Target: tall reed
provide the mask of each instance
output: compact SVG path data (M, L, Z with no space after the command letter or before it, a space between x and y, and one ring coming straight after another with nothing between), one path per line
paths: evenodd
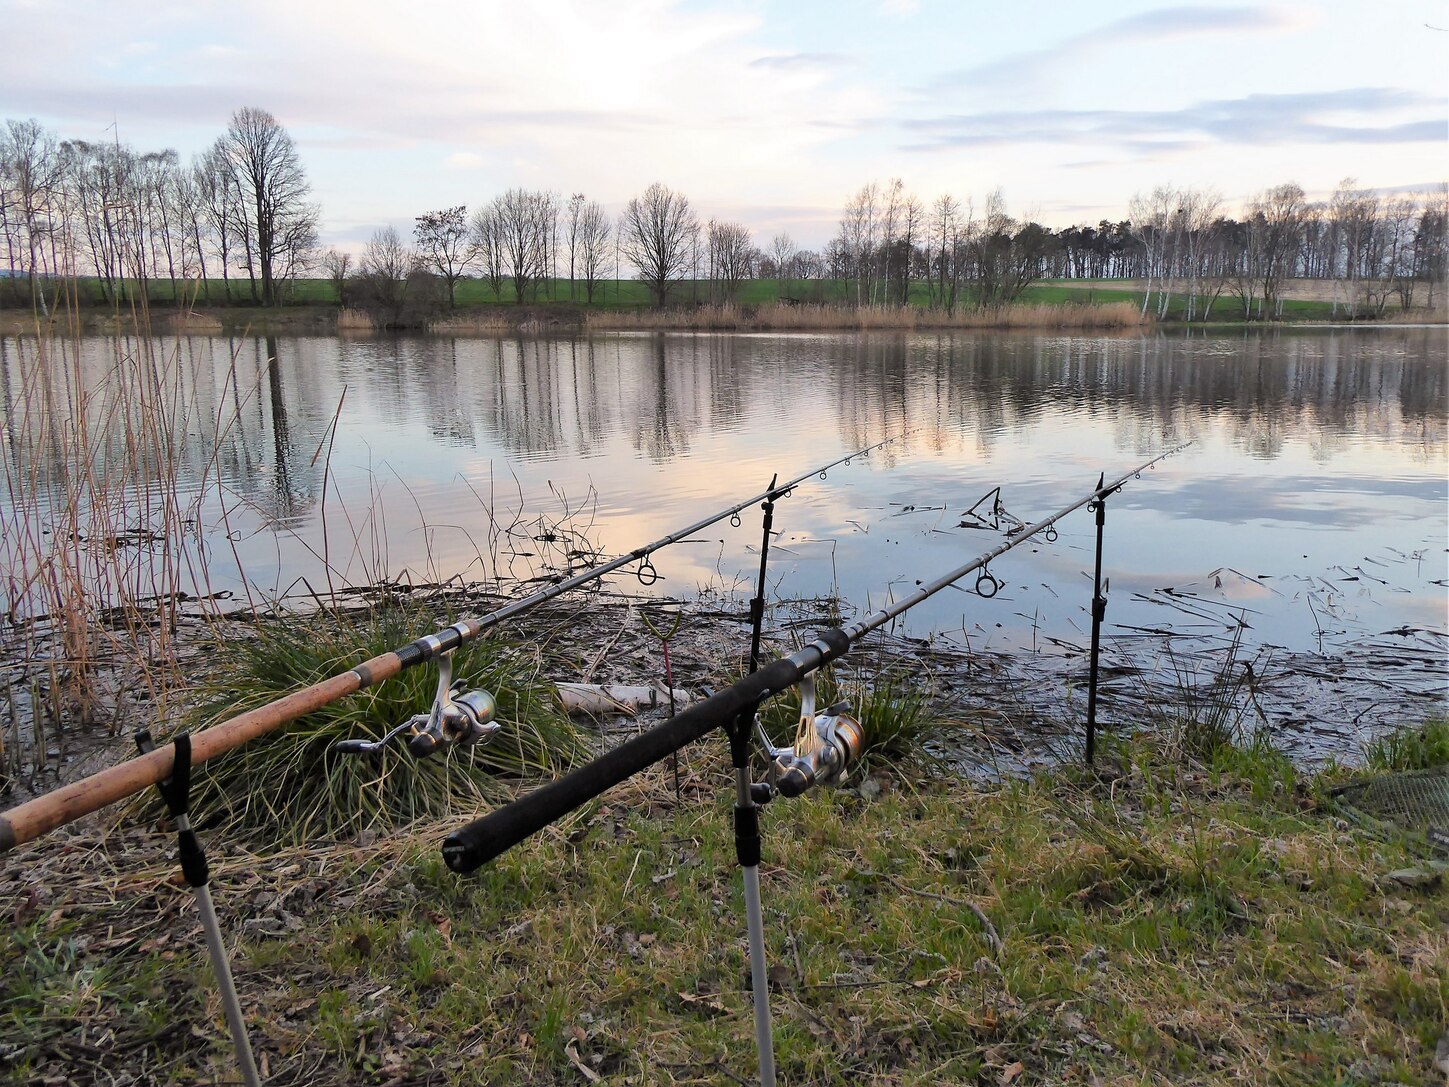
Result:
M182 486L178 445L187 433L220 425L197 403L194 367L180 337L163 340L148 335L117 335L106 341L109 354L98 368L82 343L53 321L36 325L33 335L0 340L0 387L7 427L0 467L0 581L4 595L3 657L6 671L3 717L11 726L2 769L7 776L43 777L71 726L117 732L126 722L129 707L146 701L149 714L165 715L180 682L172 651L183 603L208 583L199 511L206 492Z
M587 313L584 324L592 330L767 331L839 330L844 331L938 329L1111 330L1135 328L1147 323L1133 303L1118 303L1073 305L1019 304L984 310L961 308L950 311L909 306L874 305L858 307L770 303L753 308L727 304L665 310Z

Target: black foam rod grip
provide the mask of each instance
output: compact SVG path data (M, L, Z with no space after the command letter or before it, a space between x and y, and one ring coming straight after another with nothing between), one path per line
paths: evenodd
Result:
M718 727L722 727L769 696L795 685L804 673L845 653L850 644L843 631L831 630L807 650L779 660L561 778L449 834L441 847L446 864L457 873L469 873L583 804Z

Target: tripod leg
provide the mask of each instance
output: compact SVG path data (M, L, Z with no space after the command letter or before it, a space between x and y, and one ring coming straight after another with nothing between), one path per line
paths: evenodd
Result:
M742 870L749 947L751 979L761 1087L775 1087L776 1083L761 900L758 869L761 850L758 822L758 809L751 795L748 766L736 767L737 801L735 811L735 829L737 850Z

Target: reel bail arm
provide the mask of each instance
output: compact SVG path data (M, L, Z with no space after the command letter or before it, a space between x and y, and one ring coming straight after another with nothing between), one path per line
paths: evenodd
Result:
M410 754L417 758L424 758L446 747L485 745L493 740L502 727L496 721L496 703L492 694L482 689L454 693L462 684L453 682L452 648L437 652L438 680L434 701L428 713L414 715L375 741L352 739L340 741L333 746L333 750L345 754L361 754L379 752L398 736L407 733L406 745Z

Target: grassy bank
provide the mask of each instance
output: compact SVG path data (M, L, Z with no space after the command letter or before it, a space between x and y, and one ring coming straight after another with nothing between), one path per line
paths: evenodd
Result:
M1367 837L1327 811L1323 781L1299 779L1268 751L1220 752L1208 766L1171 760L1161 749L1137 742L1113 754L1116 770L1101 781L1070 770L990 789L899 770L767 808L762 875L781 1081L796 1084L1429 1083L1449 1004L1449 898L1441 885L1407 886L1386 875L1416 859L1411 845ZM729 778L721 743L690 749L677 803L667 765L632 781L466 880L448 873L437 854L440 825L379 840L250 857L212 835L216 893L254 1041L272 1083L580 1083L687 1084L748 1082L755 1069L739 887L729 826ZM12 1082L102 1082L128 1072L160 1085L215 1081L231 1073L225 1034L189 893L177 886L164 835L114 835L104 844L80 835L12 859L0 887L0 904L15 924L1 948L0 1063Z
M977 311L966 293L952 314L934 307L926 283L912 284L907 305L858 304L853 281L760 279L740 283L731 301L722 301L717 286L704 281L682 281L675 287L669 312L657 312L644 284L629 279L599 283L590 302L580 284L571 289L567 280L547 280L520 306L506 288L501 297L482 279L459 282L456 309L434 322L434 331L453 334L566 331L581 328L696 328L785 330L887 328L1112 328L1142 325L1142 287L1130 281L1057 280L1040 282L1028 288L1017 304L1001 310ZM101 301L98 284L82 281L78 307L55 320L56 331L125 331L148 319L157 327L196 333L367 331L371 323L350 310L339 315L338 290L330 280L299 280L279 307L258 306L234 283L229 297L219 280L208 291L187 283L181 307L191 315L182 318L169 281L147 283L147 304L127 303L117 306ZM1331 302L1332 286L1313 280L1285 285L1282 323L1343 320L1343 311ZM1214 325L1244 325L1238 300L1223 295L1210 310ZM36 317L22 310L0 310L0 332L34 332ZM1186 299L1176 292L1169 301L1164 324L1182 324ZM1387 319L1445 320L1442 307L1434 313L1390 314Z

